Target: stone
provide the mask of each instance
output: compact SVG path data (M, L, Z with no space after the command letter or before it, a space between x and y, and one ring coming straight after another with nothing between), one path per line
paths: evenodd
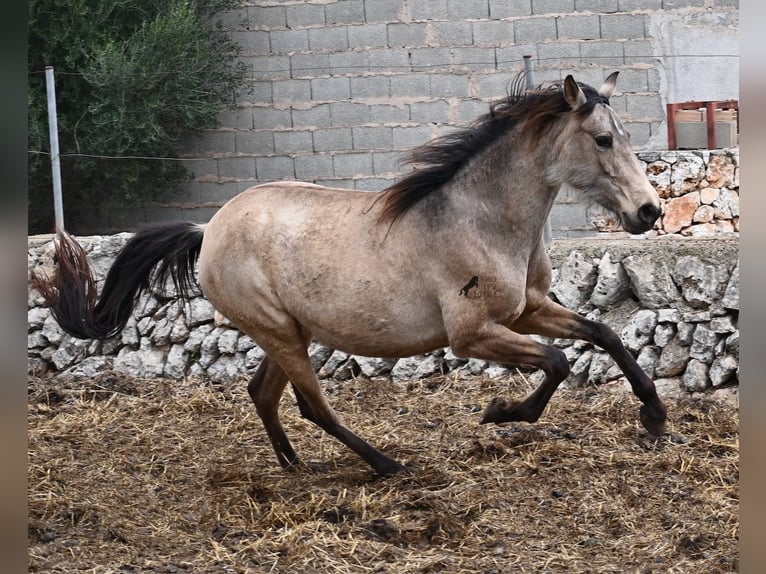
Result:
M317 374L320 379L334 378L333 377L337 369L349 359L349 355L343 351L334 350L326 360L319 370Z
M597 273L597 278L590 297L590 302L598 307L609 308L617 304L630 294L630 282L627 273L620 262L613 262L608 251L606 251L599 262Z
M28 310L28 332L41 329L44 326L45 322L51 314L50 309L43 307L34 307Z
M640 301L641 305L649 309L667 308L668 302L677 300L679 296L678 290L672 280L669 266L666 260L657 261L649 255L635 256L631 255L623 259L623 266L630 279L632 291Z
M163 370L163 374L168 377L175 379L180 379L184 377L186 373L189 354L181 344L173 344L168 353L165 366Z
M501 365L496 364L492 364L486 368L483 373L484 376L491 379L500 379L509 376L512 372L512 370L508 368Z
M649 345L642 348L637 357L636 360L639 366L650 378L654 378L655 375L656 365L658 361L660 352L656 346L652 345Z
M708 263L695 256L681 256L677 261L672 271L672 277L675 283L680 287L683 298L693 307L699 309L706 309L715 301L720 299L723 295L729 280L729 274L725 266Z
M707 187L700 190L700 198L701 204L710 206L719 196L720 190L716 188L711 187Z
M657 317L658 323L678 323L681 319L680 312L676 309L657 309Z
M654 330L657 325L657 315L654 311L647 309L640 309L632 316L620 332L621 338L626 348L635 353L639 352L643 347L649 344L653 341Z
M724 349L726 353L739 357L739 332L738 328L735 332L725 339L725 345Z
M189 322L190 327L196 327L204 323L214 322L215 310L209 301L201 297L197 297L190 301Z
M703 324L697 326L694 332L692 343L689 350L689 357L709 364L715 356L715 347L718 341L719 336Z
M729 279L722 298L721 303L724 308L739 311L739 280L740 275L739 270L739 263L737 263Z
M739 208L739 193L730 189L721 189L718 198L711 204L714 209L716 219L730 219L733 217L737 217L740 215Z
M712 384L715 387L731 382L735 377L738 371L739 364L736 358L731 355L725 355L725 356L714 359L709 370L709 377Z
M603 383L607 381L607 374L610 368L615 365L614 361L608 353L602 352L594 352L590 361L588 376L588 382L595 384Z
M720 155L711 155L708 162L705 178L709 183L710 187L715 188L732 187L734 182L735 165L731 157Z
M52 315L50 315L44 320L41 332L42 334L49 343L53 345L58 345L63 339L65 334L62 328L58 324Z
M715 212L714 208L711 205L700 205L693 215L692 220L693 223L707 223L712 222L714 218Z
M237 353L237 345L240 332L234 329L224 327L218 338L217 346L220 353L230 355Z
M396 359L388 359L372 357L353 356L354 360L359 367L361 371L366 377L370 378L389 375L396 362Z
M669 323L659 323L655 329L654 336L654 344L659 347L663 347L671 341L676 334L676 329L674 325Z
M570 309L576 310L589 300L593 288L597 279L597 272L591 259L574 249L562 263L557 281L551 287L550 291L562 305Z
M666 201L663 212L662 221L662 228L667 233L676 233L692 224L693 216L700 204L700 198L698 193L690 193L679 197L670 199Z
M578 386L584 386L588 381L591 362L594 354L593 350L586 350L579 356L572 366L568 378L569 382L573 382Z
M419 380L442 373L442 358L431 354L427 354L399 359L391 371L392 379L397 382L409 380Z
M655 376L664 378L680 376L685 370L689 359L689 349L682 344L678 338L674 338L662 348L658 359L655 366Z
M254 346L244 353L245 358L244 360L246 369L252 369L257 367L261 362L266 355L264 351L258 346Z
M81 378L91 378L101 373L110 372L113 368L113 358L101 356L86 357L81 361L69 368L61 372L60 376L64 377Z
M333 354L333 350L316 341L312 341L309 346L308 351L309 356L312 367L315 373L319 371L324 364L329 358Z
M707 364L696 359L690 359L688 364L681 378L684 387L687 391L694 392L704 391L705 389L709 387L708 373L709 367Z
M726 316L712 317L709 325L709 329L718 334L727 334L734 333L737 329L731 316L725 315Z

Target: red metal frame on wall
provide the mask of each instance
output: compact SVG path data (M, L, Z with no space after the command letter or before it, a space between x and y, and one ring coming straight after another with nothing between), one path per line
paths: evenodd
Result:
M666 104L667 112L668 138L668 150L677 150L675 118L675 114L677 110L696 110L702 108L706 108L707 138L707 149L716 149L715 122L715 109L726 110L734 109L738 111L738 100L724 100L722 101L691 101L679 103L670 103ZM739 132L739 116L737 113L737 132Z

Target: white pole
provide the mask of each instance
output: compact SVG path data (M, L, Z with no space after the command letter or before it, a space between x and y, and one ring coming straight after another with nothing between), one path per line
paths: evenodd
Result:
M525 68L527 88L531 90L536 87L534 73L533 64L531 55L525 55L523 56ZM545 245L549 245L552 240L552 232L549 216L545 222L543 230L543 240Z
M48 111L50 146L52 170L55 220L56 232L59 236L64 230L63 204L60 165L59 143L58 138L56 101L54 77L54 70L52 66L45 66Z

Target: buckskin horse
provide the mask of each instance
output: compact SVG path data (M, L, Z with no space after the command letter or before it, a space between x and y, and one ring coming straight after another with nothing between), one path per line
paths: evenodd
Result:
M64 232L56 243L57 271L53 277L31 277L63 329L78 338L109 338L121 332L143 290L172 280L180 296L189 297L198 285L214 307L267 353L247 387L282 467L300 463L280 422L277 407L288 382L292 383L300 413L357 453L381 476L407 469L363 440L342 423L324 396L306 350L314 338L329 347L357 355L394 358L420 354L449 346L456 355L541 369L545 375L539 387L521 402L497 397L487 407L480 422L537 421L555 390L570 372L564 352L526 335L587 340L607 351L623 371L640 402L640 421L652 435L665 433L666 410L653 384L610 326L581 317L548 297L552 269L541 234L558 190L564 183L616 215L626 231L637 234L650 230L661 213L659 200L631 148L627 132L608 102L616 86L616 71L597 90L572 78L532 90L520 89L520 81L472 124L437 138L414 150L409 161L416 168L381 192L337 189L293 181L256 185L226 202L207 224L170 222L138 231L123 247L106 276L100 296L83 248ZM466 297L458 294L475 277L481 287Z

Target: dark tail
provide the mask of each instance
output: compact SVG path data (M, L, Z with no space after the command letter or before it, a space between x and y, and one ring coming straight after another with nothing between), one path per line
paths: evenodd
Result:
M83 248L69 235L62 233L55 246L57 273L53 279L31 275L31 283L42 295L60 326L71 335L84 339L105 339L117 335L125 326L142 292L151 287L162 286L171 278L180 297L188 298L196 290L195 267L202 243L203 227L192 223L170 223L154 226L140 231L129 240L118 254L104 281L102 293L98 295L95 280Z

